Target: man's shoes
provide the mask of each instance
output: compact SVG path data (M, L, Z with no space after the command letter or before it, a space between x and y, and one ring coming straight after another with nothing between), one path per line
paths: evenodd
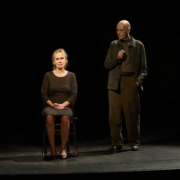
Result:
M122 145L118 145L116 146L112 146L108 148L108 151L118 151L122 150Z
M139 146L136 144L137 145L133 145L131 148L132 151L138 151L139 150Z

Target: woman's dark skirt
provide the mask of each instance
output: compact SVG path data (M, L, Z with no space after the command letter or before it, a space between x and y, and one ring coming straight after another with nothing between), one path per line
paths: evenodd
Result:
M73 111L70 109L72 108L66 107L63 109L55 109L51 107L46 107L42 110L41 114L44 118L48 115L57 116L67 116L69 119L70 121L70 119L73 115Z

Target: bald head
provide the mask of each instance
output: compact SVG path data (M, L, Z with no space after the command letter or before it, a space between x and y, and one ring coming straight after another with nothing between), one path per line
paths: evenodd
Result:
M131 27L130 23L126 20L122 20L118 22L118 24L122 24L128 28L126 29L131 29Z
M130 23L126 20L120 20L122 21L118 22L117 27L117 34L120 40L126 40L129 36L129 35L131 28Z

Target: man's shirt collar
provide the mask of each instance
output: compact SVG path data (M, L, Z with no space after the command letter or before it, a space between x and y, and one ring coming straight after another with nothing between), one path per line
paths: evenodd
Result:
M128 46L131 46L136 47L136 43L135 39L131 36L130 45ZM118 39L117 45L122 45L122 43L120 39Z

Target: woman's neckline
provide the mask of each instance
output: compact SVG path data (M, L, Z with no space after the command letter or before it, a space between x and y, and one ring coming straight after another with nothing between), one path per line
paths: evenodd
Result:
M55 74L52 70L53 75L59 78L61 78L66 77L69 72L67 71L66 75L62 76L59 76L55 75Z

